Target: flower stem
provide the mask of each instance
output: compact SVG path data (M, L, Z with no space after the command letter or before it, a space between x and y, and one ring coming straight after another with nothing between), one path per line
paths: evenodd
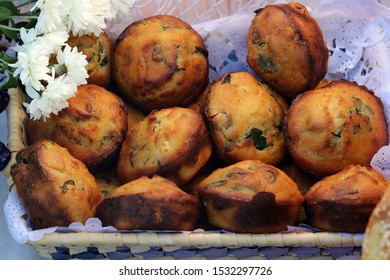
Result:
M29 16L20 15L18 16L13 16L10 18L17 19L38 19L38 16L33 16L27 15Z
M17 31L21 31L19 30L21 29L17 28L10 27L6 25L0 24L0 27L8 30Z

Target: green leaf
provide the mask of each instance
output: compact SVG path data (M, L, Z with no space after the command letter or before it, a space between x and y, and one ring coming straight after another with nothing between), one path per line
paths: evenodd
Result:
M15 26L16 28L21 29L23 26L25 29L29 29L35 27L35 26L37 22L37 20L35 19L31 19L28 21L22 21L15 24Z
M17 39L18 37L18 32L14 30L8 29L7 27L1 26L0 27L0 35L2 34L6 34L4 35L11 39Z
M5 52L1 52L0 55L0 59L1 59L8 63L9 64L15 63L17 60L17 58L9 55Z
M12 13L8 8L2 7L0 5L0 22L2 22L8 19L12 14Z
M11 15L19 15L19 11L18 10L14 4L13 1L9 0L0 0L0 7L3 7L7 9L11 12Z

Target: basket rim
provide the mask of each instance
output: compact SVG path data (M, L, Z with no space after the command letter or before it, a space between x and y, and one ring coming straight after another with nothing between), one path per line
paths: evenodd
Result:
M361 247L363 242L362 234L345 234L334 232L297 232L275 233L264 234L232 233L201 232L181 233L141 232L134 233L130 232L122 233L118 232L112 233L84 232L68 233L53 232L45 235L39 241L29 241L28 243L34 246L47 246L47 245L68 247L81 246L91 247L108 246L163 246L208 247L226 247L230 248L247 247L312 247L329 248L352 247Z

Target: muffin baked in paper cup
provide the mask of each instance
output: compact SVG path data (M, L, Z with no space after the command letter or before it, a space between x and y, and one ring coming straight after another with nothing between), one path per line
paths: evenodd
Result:
M390 107L390 48L390 10L372 0L323 0L317 7L307 8L317 21L322 31L330 53L328 65L328 72L325 78L330 80L345 79L353 81L365 86L382 99L389 125ZM187 0L189 5L179 10L175 15L189 23L203 37L209 52L210 76L210 83L228 72L248 71L253 73L247 64L246 59L247 48L246 44L247 34L252 19L255 15L254 11L268 4L287 3L287 1L238 1L235 8L237 12L233 15L229 16L227 11L219 7L221 1L206 9L200 10L191 8L191 2L199 4L199 0ZM14 189L10 194L4 206L5 217L11 234L17 242L22 243L39 240L44 234L56 231L63 232L116 232L115 228L109 227L102 227L100 220L93 218L88 220L85 225L74 223L67 228L61 228L55 227L46 229L32 230L28 222L27 213ZM119 35L131 22L149 15L156 15L161 13L174 14L172 8L166 3L170 1L156 0L146 0L136 2L128 17L124 20L108 27L107 32L113 42ZM390 179L390 146L385 146L372 158L372 166ZM308 1L300 1L303 5ZM297 231L297 227L293 227L293 231ZM301 231L308 231L304 227Z

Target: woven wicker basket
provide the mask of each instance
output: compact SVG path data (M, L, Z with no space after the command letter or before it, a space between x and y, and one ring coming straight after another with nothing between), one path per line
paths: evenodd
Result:
M325 232L297 232L266 234L244 234L209 232L179 233L137 232L115 233L102 233L90 232L68 233L53 232L55 233L45 234L41 240L35 242L28 241L43 257L51 259L222 259L319 259L360 259L362 242L362 234L344 234ZM9 168L15 161L16 152L25 147L27 143L25 133L24 125L27 117L22 107L23 93L17 89L9 90L10 102L7 109L8 123L8 146L12 153L12 157L8 167L2 172L9 178L8 183L10 190L14 187L12 179L9 175Z

